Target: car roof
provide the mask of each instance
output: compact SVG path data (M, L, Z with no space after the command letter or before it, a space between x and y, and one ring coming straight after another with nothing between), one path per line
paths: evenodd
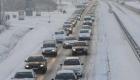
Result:
M42 42L46 44L47 43L55 43L55 40L45 40L47 41Z
M33 72L33 70L31 69L21 69L19 70L15 73L22 72Z
M29 56L27 59L31 58L32 57L40 57L44 58L44 56L40 55L31 55L33 56Z
M81 59L78 57L67 57L64 59Z
M59 70L57 73L57 74L66 73L74 73L73 70Z

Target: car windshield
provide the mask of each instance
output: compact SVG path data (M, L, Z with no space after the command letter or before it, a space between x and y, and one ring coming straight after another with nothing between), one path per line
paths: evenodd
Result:
M64 34L64 32L62 31L60 32L55 32L56 35L60 34Z
M44 61L44 58L41 56L36 56L32 57L29 57L28 60L30 62L40 62Z
M78 59L69 59L64 61L64 65L80 65L80 63Z
M65 27L63 28L68 27L68 28L72 26L69 24L62 26Z
M71 24L71 22L64 22L64 24Z
M55 44L51 43L47 43L49 44L44 44L43 47L55 47Z
M76 38L74 37L67 37L66 40L76 40Z
M88 30L81 30L80 33L88 33Z
M74 77L73 73L59 73L61 74L57 74L55 78L56 79L68 80L75 79L75 75Z
M89 17L85 18L83 19L85 20L91 20L91 18Z
M32 72L19 72L15 74L14 78L33 78Z
M84 42L77 42L72 45L74 46L86 46L88 45Z

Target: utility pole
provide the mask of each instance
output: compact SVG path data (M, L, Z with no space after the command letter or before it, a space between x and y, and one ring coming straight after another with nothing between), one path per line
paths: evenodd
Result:
M2 1L0 0L0 26L2 23Z
M4 23L4 14L3 5L3 3L4 5L3 0L0 0L0 25L3 25Z

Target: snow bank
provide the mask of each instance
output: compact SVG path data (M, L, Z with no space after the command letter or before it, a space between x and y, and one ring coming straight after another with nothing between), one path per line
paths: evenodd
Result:
M20 39L21 38L26 34L24 33L27 33L30 29L25 27L24 28L20 28L16 29L12 28L6 31L0 35L0 62L2 62L5 58L9 56L9 52L16 46L16 44Z

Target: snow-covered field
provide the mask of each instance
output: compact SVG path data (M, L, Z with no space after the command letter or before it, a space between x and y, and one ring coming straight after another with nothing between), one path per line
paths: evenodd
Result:
M71 16L75 9L70 3L67 8L66 6L67 14L63 14L58 12L52 12L47 14L45 12L44 15L40 17L34 17L36 16L30 17L26 17L24 21L20 21L15 19L12 19L9 21L12 26L13 26L11 30L4 32L3 35L7 35L8 34L12 35L16 33L19 34L23 34L22 31L22 29L24 33L25 32L24 30L31 28L33 28L34 29L30 31L20 38L16 38L16 40L13 40L17 42L16 46L10 51L8 56L0 63L0 80L7 80L8 77L8 80L9 80L14 73L18 70L19 70L19 68L23 67L24 61L27 57L28 56L37 53L40 48L41 43L45 40L50 40L52 37L53 33L57 30L62 27L63 23L66 19ZM4 36L2 40L3 41L7 41L5 43L9 42L10 44L13 38L13 35L12 38L9 36L8 37ZM51 23L48 23L48 15L50 14L51 16ZM18 37L18 35L14 35L17 37ZM3 53L2 55L4 55Z
M109 12L109 9L106 3L104 2L100 2L100 3L98 6L98 24L98 32L97 55L95 67L95 79L93 80L140 80L140 75L139 77L140 71L140 65L136 57L133 52L133 51L129 45L129 44L123 33L114 16L114 15ZM117 11L116 9L115 11Z

